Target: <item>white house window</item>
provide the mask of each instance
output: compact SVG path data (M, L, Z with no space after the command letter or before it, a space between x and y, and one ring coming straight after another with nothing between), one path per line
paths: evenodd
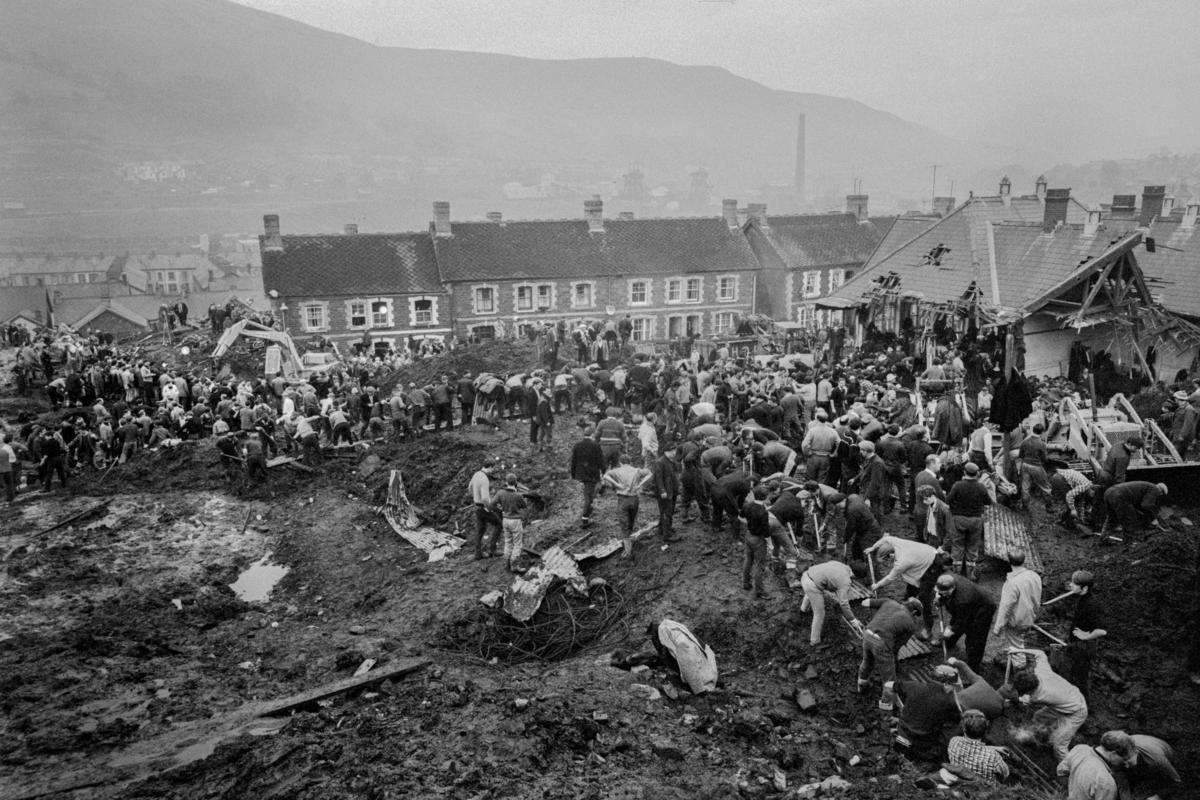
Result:
M380 327L384 328L391 327L391 305L390 301L384 300L377 300L371 302L371 322L373 327Z
M733 312L716 312L714 315L714 332L719 335L732 332L734 329L734 320L735 316Z
M678 303L682 301L682 281L678 279L669 279L666 284L666 303Z
M347 308L348 328L363 328L367 327L367 305L365 301L348 301Z
M518 286L516 290L515 310L519 311L533 311L533 286Z
M640 305L649 303L648 287L646 281L637 280L630 283L629 299L630 305Z
M652 336L652 319L643 317L631 319L632 326L631 335L632 341L644 341L649 340Z
M542 284L537 286L537 308L540 310L549 310L553 305L553 284Z
M723 302L728 302L735 301L737 297L737 276L722 276L718 278L717 287L717 300Z
M489 314L496 313L495 294L496 291L494 286L482 286L480 287L475 287L473 292L474 304L474 312L477 314Z
M814 305L805 303L797 306L797 322L806 326L811 326L815 324L816 320L816 310Z
M674 339L678 338L682 335L684 318L681 316L672 316L667 318L667 335L669 339Z
M416 298L411 301L411 315L413 324L417 326L433 325L436 320L434 314L434 300L426 298Z
M829 291L832 292L841 287L845 281L845 270L836 269L829 271Z
M820 294L820 271L807 271L803 273L802 291L804 298L815 297Z
M686 284L686 291L685 300L689 303L698 303L701 299L701 278L688 278Z
M177 293L179 290L176 273L173 271L168 271L167 276L166 289L168 293Z
M595 301L594 296L595 284L591 282L574 284L572 294L572 308L590 308L594 306Z
M300 316L304 330L309 332L322 331L327 329L327 321L326 304L321 303L315 304L305 304L300 307Z

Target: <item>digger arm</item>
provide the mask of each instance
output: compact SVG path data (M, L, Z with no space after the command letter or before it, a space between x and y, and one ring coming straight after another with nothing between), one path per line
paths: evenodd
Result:
M297 371L302 368L303 362L297 350L291 337L286 332L278 331L247 319L242 319L235 323L225 330L212 354L212 358L217 358L225 354L233 343L241 336L260 339L279 344L285 349Z

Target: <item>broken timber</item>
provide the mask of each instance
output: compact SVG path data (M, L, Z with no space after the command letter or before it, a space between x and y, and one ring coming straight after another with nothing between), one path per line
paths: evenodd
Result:
M99 511L106 509L113 500L109 499L73 515L58 523L33 535L36 536L42 536L66 526L74 522L91 515Z
M379 669L369 671L359 676L354 676L337 681L294 695L277 700L259 703L244 707L243 713L248 712L255 717L276 716L351 690L367 687L387 680L403 677L426 667L432 662L428 659L412 658L398 660L384 665Z

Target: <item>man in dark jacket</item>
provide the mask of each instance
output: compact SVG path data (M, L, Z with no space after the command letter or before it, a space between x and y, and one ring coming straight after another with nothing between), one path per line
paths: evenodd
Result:
M740 531L739 513L747 497L753 489L751 478L745 471L735 470L724 475L712 485L710 493L712 501L712 524L714 532L719 532L725 515L729 515L731 536L736 540L741 540Z
M580 482L583 489L583 506L581 525L586 527L591 524L592 507L597 485L600 481L605 466L603 453L599 444L593 439L594 429L590 426L583 428L583 438L575 444L571 454L570 471L571 478Z
M673 448L663 451L651 466L652 479L659 512L658 525L659 535L667 542L679 541L680 537L673 532L673 520L679 487L679 479L677 475Z
M953 485L947 498L954 521L951 555L953 565L973 580L976 576L978 562L982 559L984 550L984 526L983 513L992 500L986 489L979 481L979 466L972 462L964 464L964 478Z
M1106 534L1111 532L1113 518L1127 536L1137 532L1142 532L1149 525L1158 525L1157 513L1167 494L1167 486L1162 483L1155 484L1144 481L1127 481L1113 486L1104 491L1103 499L1108 518L1103 529Z
M470 372L464 372L457 382L457 394L461 408L460 426L475 425L474 414L474 409L476 392Z
M974 583L962 575L951 573L944 573L937 578L935 600L942 623L941 635L948 648L953 648L960 637L966 636L966 664L973 672L981 669L990 626L996 611L996 603Z
M864 550L877 542L882 534L881 526L861 494L850 494L846 500L844 540L849 549L850 557L857 560L865 560Z
M855 483L858 491L869 503L876 520L881 523L883 518L890 510L890 496L891 480L888 474L886 463L877 455L875 446L872 442L864 440L857 444L863 460L861 468Z

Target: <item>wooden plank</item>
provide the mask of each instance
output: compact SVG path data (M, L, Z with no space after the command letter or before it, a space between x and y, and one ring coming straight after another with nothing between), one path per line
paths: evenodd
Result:
M254 717L274 716L323 699L355 689L370 686L389 679L399 678L426 667L432 662L427 658L408 658L387 663L382 668L370 671L360 676L354 676L337 681L294 695L277 700L256 704L248 709Z
M266 464L268 468L272 468L292 463L297 461L297 458L292 456L279 456L268 460L267 460Z
M78 520L86 517L106 508L113 501L109 499L75 514L43 530L32 535L38 537L45 535L68 525Z

